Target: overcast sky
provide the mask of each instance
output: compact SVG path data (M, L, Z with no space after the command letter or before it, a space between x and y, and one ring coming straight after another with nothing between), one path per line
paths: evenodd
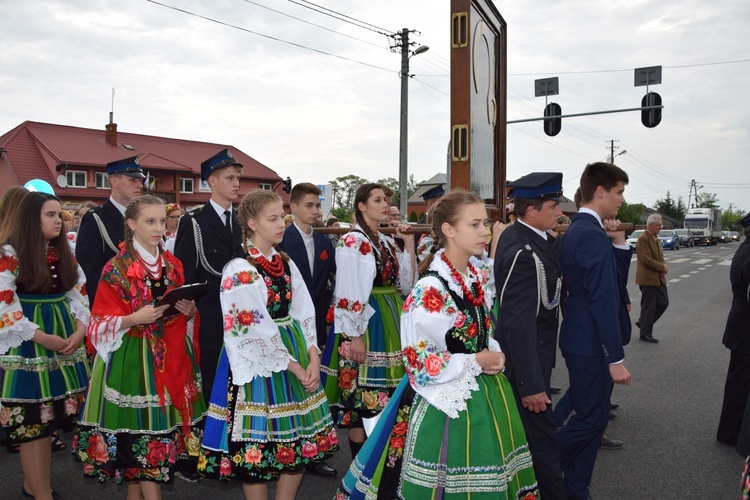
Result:
M400 56L389 51L389 37L378 33L414 29L422 34L414 39L431 50L412 58L409 94L409 170L418 182L445 170L450 127L449 66L450 3L446 0L320 0L312 3L301 0L158 0L168 5L225 23L220 24L143 0L42 0L28 1L0 0L0 134L28 120L103 129L112 105L112 87L116 88L113 113L121 131L234 145L292 181L321 183L352 173L372 180L398 176L399 146ZM639 112L567 118L558 137L544 136L541 122L508 125L508 179L534 171L563 171L565 191L571 198L584 165L609 158L609 140L616 139L616 164L628 171L631 181L625 193L627 200L650 205L667 194L687 200L691 178L705 191L716 193L722 208L750 210L750 107L746 102L750 77L750 51L746 36L750 12L749 1L637 0L532 2L512 0L495 2L508 25L508 120L541 116L545 98L534 98L534 79L555 76L560 78L560 95L552 97L567 114L638 107L646 87L633 87L633 68L663 65L663 84L650 88L662 95L665 107L661 124L652 130L641 125ZM370 24L369 30L317 12L317 4Z

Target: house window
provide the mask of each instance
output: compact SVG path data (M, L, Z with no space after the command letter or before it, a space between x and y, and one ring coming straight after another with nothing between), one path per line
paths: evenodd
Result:
M97 189L109 189L110 185L108 175L109 174L98 172L95 175L95 185Z
M194 180L191 178L180 178L180 192L183 193L193 193L194 191Z
M79 188L85 188L87 185L87 173L84 171L78 171L68 170L66 173L66 178L68 187Z
M272 189L272 185L269 183L259 183L259 189L271 191Z

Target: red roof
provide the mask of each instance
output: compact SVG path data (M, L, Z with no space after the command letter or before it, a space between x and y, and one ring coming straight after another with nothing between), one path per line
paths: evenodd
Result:
M23 184L32 179L42 179L54 185L60 172L56 170L57 165L68 167L103 167L110 162L137 155L144 170L156 176L159 171L181 171L200 175L200 163L225 148L229 148L234 157L244 166L243 177L268 182L277 182L282 180L276 172L234 147L227 145L176 139L121 132L117 132L117 146L112 146L105 140L105 129L91 129L27 121L0 137L0 185L7 185L9 180L14 179L13 184Z

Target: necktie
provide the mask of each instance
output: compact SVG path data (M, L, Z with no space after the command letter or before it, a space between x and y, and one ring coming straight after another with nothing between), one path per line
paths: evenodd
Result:
M230 234L232 234L231 219L231 211L229 210L225 210L227 211L224 211L225 220L225 224Z

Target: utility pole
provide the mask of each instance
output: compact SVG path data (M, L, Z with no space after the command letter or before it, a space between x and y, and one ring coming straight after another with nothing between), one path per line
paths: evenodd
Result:
M610 140L610 150L610 164L614 164L614 156L615 158L614 149L615 149L614 142L619 142L619 140ZM619 149L619 146L616 147Z
M400 48L401 58L401 70L399 75L401 79L400 136L399 171L399 210L402 220L408 219L407 208L408 186L408 81L411 76L409 73L409 60L411 56L420 54L429 50L429 46L423 45L418 47L412 52L410 48L409 36L410 30L403 28L400 32L390 35L395 39L399 40L391 50L396 53Z

